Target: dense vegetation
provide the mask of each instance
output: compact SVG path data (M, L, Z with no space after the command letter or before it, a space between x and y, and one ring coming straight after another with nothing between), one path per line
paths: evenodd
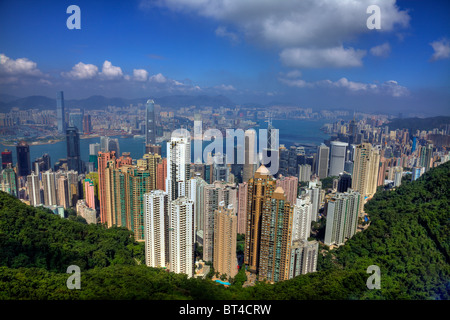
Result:
M43 209L29 207L8 195L0 192L0 299L221 299L436 299L449 299L450 279L449 250L450 176L450 162L430 171L414 182L406 182L394 191L380 191L365 207L372 221L368 230L358 233L343 246L331 251L321 244L317 272L275 284L259 282L254 286L242 288L246 276L242 271L231 281L232 285L226 288L207 279L188 279L186 275L170 273L162 269L147 268L143 263L143 245L135 243L130 232L121 228L106 228L60 218ZM78 264L81 269L81 290L70 290L65 286L69 275L64 272L69 264ZM378 265L381 270L381 289L370 290L365 286L369 275L366 271L369 265Z

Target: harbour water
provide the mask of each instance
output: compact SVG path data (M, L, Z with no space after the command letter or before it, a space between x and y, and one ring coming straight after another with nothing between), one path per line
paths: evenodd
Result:
M311 121L307 120L273 120L272 125L279 130L279 143L288 147L295 145L317 146L321 144L324 140L330 137L319 129L328 121L324 120ZM46 153L50 155L52 167L56 161L67 157L66 141L61 141L53 144L35 145L30 145L30 158L32 162ZM118 138L120 148L120 152L130 152L130 156L134 159L138 159L142 157L145 151L145 140L141 138L124 137L118 136L112 138ZM88 162L89 156L89 144L100 143L100 137L94 137L96 138L80 139L80 147L81 159ZM6 149L12 150L13 160L14 166L16 163L16 152L15 147L0 145L0 150L3 151ZM263 121L259 121L260 127L255 128L258 133L259 129L266 129L268 124ZM162 156L165 157L166 148L166 144L162 142ZM203 148L212 142L207 141L203 143Z

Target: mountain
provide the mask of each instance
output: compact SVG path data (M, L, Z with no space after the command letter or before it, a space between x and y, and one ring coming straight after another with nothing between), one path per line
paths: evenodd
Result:
M186 95L178 95L158 97L137 98L131 99L116 97L110 98L98 95L83 99L66 99L65 104L66 108L97 109L104 109L109 106L124 107L131 104L144 103L150 98L163 107L175 108L188 107L193 105L201 107L210 106L215 108L223 106L228 107L235 105L230 99L222 95L213 96L203 95L192 96ZM4 113L9 112L12 108L17 107L21 109L26 109L35 108L43 110L56 108L56 99L43 96L31 96L23 98L19 98L8 95L2 95L0 98L0 112Z
M242 287L242 280L231 279L231 287L225 288L208 279L189 278L182 274L174 274L163 269L146 267L143 262L143 245L134 243L130 231L115 227L108 229L100 225L87 225L74 219L63 219L42 208L30 207L4 192L0 192L0 299L85 300L112 299L116 300L183 299L206 300L370 300L450 300L449 286L450 280L450 161L430 170L415 181L404 180L401 186L392 191L380 191L364 206L371 222L367 229L356 234L342 246L333 250L321 245L316 272L298 276L289 280L271 284L259 280L255 286ZM66 267L73 264L80 266L82 273L82 290L68 290L66 286ZM371 275L367 273L368 267L374 265L380 268L381 289L368 289L367 281Z

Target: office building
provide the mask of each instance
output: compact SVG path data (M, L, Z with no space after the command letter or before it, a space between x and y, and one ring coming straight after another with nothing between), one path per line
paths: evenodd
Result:
M203 260L213 262L214 254L214 212L219 208L219 203L224 202L225 207L226 206L232 205L233 209L237 207L237 191L235 185L226 183L226 182L217 181L212 184L206 185L203 189L204 194L203 198L204 202L203 207L204 212L203 225Z
M292 233L292 240L307 240L310 236L311 226L312 206L310 197L308 195L304 195L301 197L297 198L294 204L293 214Z
M67 156L67 160L68 170L73 170L81 173L81 167L80 144L80 140L78 132L75 127L68 127L66 133Z
M352 180L351 175L345 172L341 174L340 173L339 177L337 189L337 192L344 193L342 192L347 192L348 189L351 188L352 184Z
M12 151L10 150L5 149L5 150L1 152L2 168L2 169L6 169L9 163L13 168Z
M298 164L298 169L299 175L298 173L298 178L300 182L309 182L311 177L311 165L307 164L300 164L299 166Z
M55 173L50 170L49 170L42 173L42 179L44 198L44 204L48 206L58 205L57 199L56 192L56 184Z
M355 150L355 157L352 178L352 189L361 195L360 210L362 213L364 204L364 199L372 197L375 193L377 188L378 173L380 160L380 155L378 150L374 149L370 143L364 143L357 146Z
M327 202L327 217L324 242L326 246L336 245L338 246L343 244L346 240L351 238L355 234L357 226L360 203L362 200L360 193L350 190L345 193L338 193Z
M167 142L167 166L166 189L169 195L169 200L174 200L180 197L185 197L189 196L190 164L191 153L190 148L190 135L180 135L178 136L172 136L170 142Z
M18 185L17 176L11 164L9 164L6 168L1 171L1 190L7 193L16 197L20 196L19 195L18 190Z
M63 91L61 91L57 93L56 101L57 103L56 110L57 108L57 128L59 133L61 134L65 134L66 132L65 114L64 105L64 98Z
M247 198L248 190L248 184L247 182L243 182L238 185L238 211L237 216L238 222L237 229L237 233L241 234L245 234L246 232L246 228L247 222L246 224L247 214L247 208L248 196Z
M17 159L17 172L19 177L24 177L30 175L31 171L30 150L30 148L28 144L24 141L20 141L16 147Z
M229 278L233 278L237 273L236 240L237 242L237 217L235 213L235 210L232 205L226 207L224 201L220 201L218 208L214 213L214 253L213 264L214 270L220 274L226 274Z
M319 247L319 243L316 241L308 241L304 239L302 240L294 240L291 247L289 269L289 279L293 278L299 275L314 272L316 272Z
M79 112L72 112L70 113L69 114L69 127L73 127L76 128L79 134L83 134L84 133L83 119L83 114Z
M294 176L290 176L286 177L285 176L281 176L276 182L277 187L281 187L284 191L286 195L286 200L290 202L293 205L296 201L298 189L298 178Z
M281 187L276 187L270 199L270 205L267 209L263 211L261 224L260 245L259 266L258 273L260 278L265 279L270 282L277 282L289 279L289 268L292 234L293 207L287 200L284 191Z
M27 176L27 185L28 197L31 206L37 206L42 204L40 185L39 176L33 172L31 172L31 174Z
M346 154L346 150L348 145L348 143L337 141L332 141L331 143L330 158L330 163L328 176L339 176L340 173L344 172Z
M247 202L247 211L245 244L244 263L248 266L248 270L253 273L258 273L260 261L260 251L263 216L270 216L272 205L272 195L276 187L276 181L270 174L269 170L262 164L255 173L254 177L248 180L247 193L248 197Z
M152 145L156 144L156 129L155 116L155 112L154 101L149 99L146 103L146 145L148 145L152 144Z
M328 175L329 154L329 147L328 147L324 144L323 144L318 147L317 152L316 174L318 175L319 179L323 179L327 177Z
M77 215L80 216L85 219L88 224L96 224L97 222L96 210L89 207L84 200L81 199L77 201L76 206Z
M145 236L145 257L146 265L150 267L161 267L166 268L169 264L170 257L169 248L169 210L170 208L167 193L161 190L154 190L144 195L144 214Z
M194 273L194 253L195 245L194 222L194 202L185 197L180 197L170 202L169 225L169 229L170 271L177 273L182 273L188 275L188 277L193 277Z

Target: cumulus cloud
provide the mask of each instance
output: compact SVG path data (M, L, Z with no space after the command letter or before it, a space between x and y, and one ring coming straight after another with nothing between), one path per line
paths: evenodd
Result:
M435 61L443 59L448 59L450 56L450 41L445 38L440 40L430 43L434 51L434 52L431 58L431 61Z
M133 79L137 81L141 81L142 82L147 81L148 77L148 72L144 69L134 69L133 72Z
M12 59L8 57L2 53L0 56L0 74L10 76L42 76L43 74L37 67L37 63L25 58Z
M167 81L167 79L163 74L159 73L155 75L152 75L149 79L150 82L161 83L166 83Z
M79 80L85 80L94 78L98 73L98 67L92 64L86 64L82 62L80 62L73 66L71 71L67 72L62 72L61 75L68 78Z
M287 66L292 67L305 67L309 68L324 67L355 67L362 66L362 59L366 54L366 50L356 50L352 48L345 49L342 46L338 47L319 49L301 48L292 48L283 50L280 54L281 61Z
M224 36L228 32L223 25L230 25L251 41L255 41L270 47L277 47L285 58L282 62L286 62L290 65L306 65L304 59L295 53L297 49L312 53L318 52L323 54L325 49L334 50L342 47L346 41L352 41L362 34L369 32L366 22L369 16L366 12L367 6L376 5L380 7L382 23L380 32L388 32L409 26L410 17L406 11L399 10L394 0L333 1L325 0L292 0L288 1L270 0L242 0L238 1L220 0L141 0L141 8L148 8L154 6L166 7L174 11L192 13L219 21L222 26L215 30L218 36ZM325 56L315 62L314 67L331 66L360 66L361 62L358 55L360 51L355 49L356 56L350 51L345 53L344 62L331 60Z
M100 74L102 77L102 78L110 80L122 78L123 74L121 67L113 66L111 62L107 60L105 60L103 64L102 71Z
M390 44L387 41L386 43L373 47L370 49L370 53L375 56L380 57L386 57L390 54L391 50Z

